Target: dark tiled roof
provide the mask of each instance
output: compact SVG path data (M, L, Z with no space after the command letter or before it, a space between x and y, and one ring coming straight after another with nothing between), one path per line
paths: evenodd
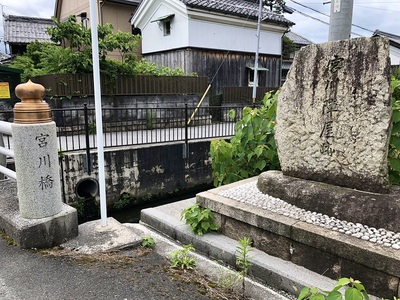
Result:
M258 19L259 1L243 0L179 0L189 7L190 7L227 14L253 19ZM264 21L284 24L290 26L295 24L288 20L281 15L272 12L264 7L262 14L262 18Z
M291 31L290 31L286 33L285 32L285 36L292 40L295 44L302 45L309 45L314 43L311 41Z
M390 40L391 44L395 44L398 47L400 47L400 36L385 32L378 30L376 30L373 34L373 36L379 36L388 38Z
M119 4L133 5L138 6L141 2L141 0L108 0L108 2L121 3Z
M19 44L27 44L36 40L41 42L50 41L50 36L46 33L46 29L50 26L54 25L54 22L50 19L36 18L30 17L9 15L4 17L4 38L5 42Z

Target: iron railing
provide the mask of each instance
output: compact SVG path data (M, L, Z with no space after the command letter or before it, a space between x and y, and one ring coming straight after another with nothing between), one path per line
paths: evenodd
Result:
M229 110L234 109L238 112L235 114L239 117L242 107L200 107L197 112L191 120L189 118L196 108L186 106L180 107L158 108L131 107L125 108L102 108L103 126L103 142L105 148L174 142L187 142L191 140L231 137L234 133L234 124L236 120L228 119ZM59 149L64 152L96 148L96 124L94 108L89 108L85 104L83 108L65 109L52 109L53 119L56 123L59 142Z
M240 116L242 107L215 106L200 107L192 119L190 118L196 107L185 106L179 107L146 107L102 108L103 124L103 142L105 148L174 142L183 142L187 143L192 140L231 137L234 133L234 124ZM85 104L82 108L64 109L52 109L52 115L57 127L58 145L59 151L66 152L80 150L88 150L97 148L95 110ZM0 111L0 120L12 121L13 114L12 110ZM12 136L4 136L5 148L12 149ZM236 119L230 119L228 115L233 108L236 112Z
M2 121L0 121L0 170L1 176L0 174L0 179L4 179L4 178L3 174L9 177L16 179L16 173L15 171L8 168L7 167L7 157L14 158L14 151L10 150L11 147L10 142L10 137L12 136L11 123Z

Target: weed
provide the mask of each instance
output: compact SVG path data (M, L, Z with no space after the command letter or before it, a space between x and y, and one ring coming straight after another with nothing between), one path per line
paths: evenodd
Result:
M150 236L144 236L142 242L141 241L141 246L145 248L150 247L154 245L155 245L155 240Z
M228 289L233 289L233 288L240 279L241 281L241 277L240 273L233 270L228 266L226 267L219 265L216 270L218 275L217 276L217 282L216 282L218 286ZM225 271L227 267L228 271ZM220 263L222 262L217 262Z
M245 276L247 275L249 267L253 264L249 261L249 254L252 250L251 244L252 244L251 240L246 237L242 237L244 238L239 239L239 245L238 245L236 250L238 254L236 257L236 266L239 268L240 272L240 276L242 280L242 291L243 299L245 296Z
M214 223L214 215L212 211L208 208L203 208L197 203L193 205L184 209L181 213L181 220L184 218L187 225L189 225L191 230L198 235L202 235L210 231L219 229L219 226Z
M17 243L9 236L5 233L6 232L0 229L0 238L4 239L7 243L8 244L12 246L17 246Z
M185 245L184 244L183 248L172 252L170 255L171 259L171 268L188 269L192 269L196 266L196 262L193 256L189 254L190 251L194 251L196 249L191 244Z

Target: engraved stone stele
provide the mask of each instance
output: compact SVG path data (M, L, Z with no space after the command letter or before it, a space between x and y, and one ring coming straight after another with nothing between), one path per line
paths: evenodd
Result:
M61 212L63 208L61 197L61 192L56 131L56 125L51 119L50 109L47 104L42 99L44 92L43 86L29 82L27 83L18 85L16 89L16 95L23 101L16 104L14 109L15 121L12 125L14 147L15 163L17 175L17 185L20 216L27 219L39 219L49 217L57 214Z
M278 101L275 138L282 170L284 175L366 191L382 193L388 191L388 176L387 163L388 145L391 127L391 111L389 43L385 38L360 38L313 45L302 48L296 56L285 83L279 95Z
M387 164L388 146L391 128L391 113L389 41L382 38L360 38L303 47L296 57L278 99L275 138L282 171L266 171L258 177L257 187L262 192L304 209L355 223L360 223L377 228L385 228L395 231L400 230L398 219L400 211L400 189L396 186L389 186Z

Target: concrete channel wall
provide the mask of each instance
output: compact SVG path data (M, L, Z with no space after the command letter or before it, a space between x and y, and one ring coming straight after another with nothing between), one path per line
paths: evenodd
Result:
M200 186L212 183L212 177L211 160L209 156L210 141L189 142L189 150L185 159L185 144L181 143L153 145L148 145L140 147L127 147L111 149L106 149L104 154L105 158L106 188L107 202L109 206L115 204L122 195L128 195L139 203L154 196L163 196L186 190L193 189ZM92 153L93 171L89 176L87 171L86 154L82 152L70 152L61 158L62 164L62 174L64 185L65 203L72 204L80 199L76 193L77 187L84 189L87 188L90 193L92 179L98 180L97 157L96 153Z

